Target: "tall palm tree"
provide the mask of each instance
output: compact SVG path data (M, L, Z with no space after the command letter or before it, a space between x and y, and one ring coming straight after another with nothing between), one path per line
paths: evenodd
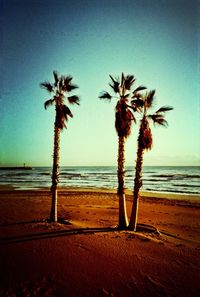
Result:
M53 159L52 180L52 184L51 188L52 196L51 208L50 217L50 221L57 222L57 193L59 177L59 163L60 141L60 132L65 128L67 128L66 124L69 117L73 117L73 116L68 106L64 104L66 98L70 104L79 104L79 97L75 95L66 97L66 95L78 87L72 83L72 76L68 75L69 76L60 76L57 71L53 71L54 83L49 83L47 80L39 85L53 95L51 99L47 100L44 104L45 109L51 105L55 105L55 112L54 135L54 142Z
M160 108L153 114L148 114L148 110L152 107L155 96L155 90L151 90L142 96L133 99L131 103L134 109L138 109L142 115L139 132L138 141L137 159L136 164L134 184L133 198L133 202L131 215L129 225L129 229L136 231L137 222L138 208L139 195L139 191L142 185L142 174L143 156L145 150L151 150L153 141L152 139L152 135L150 127L150 121L153 121L153 123L158 125L167 126L168 124L164 117L166 112L172 110L173 108L169 106L164 106Z
M127 75L125 76L122 72L121 79L114 79L110 74L111 82L109 85L117 96L111 96L109 92L104 91L99 97L101 99L106 99L110 101L113 98L117 98L117 102L115 110L115 126L118 137L118 186L119 208L119 228L122 229L126 228L128 225L128 221L126 209L125 190L125 184L124 180L125 170L125 159L124 155L125 145L125 141L131 132L131 125L133 120L135 123L135 118L133 114L133 109L130 104L131 98L131 88L135 81L134 75ZM133 97L137 98L139 91L146 89L144 86L140 86L133 91Z

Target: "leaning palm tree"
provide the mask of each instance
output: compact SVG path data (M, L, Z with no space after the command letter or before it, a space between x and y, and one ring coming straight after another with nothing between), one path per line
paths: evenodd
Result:
M135 81L134 75L129 75L125 76L122 72L121 79L114 79L110 74L111 81L110 86L113 90L116 96L111 96L108 92L104 91L99 97L101 99L106 99L110 101L113 97L118 99L115 110L115 126L118 137L118 186L119 208L119 228L122 229L126 228L128 225L128 221L126 209L125 190L125 184L124 180L125 170L125 159L124 155L125 145L125 141L130 134L132 121L136 122L133 113L133 109L130 104L131 98L131 88ZM144 86L138 86L133 92L133 97L137 98L139 91L146 89Z
M72 76L60 76L57 71L53 71L54 79L54 83L50 83L46 81L40 84L41 87L45 89L50 93L53 94L52 98L46 101L44 104L45 109L51 105L55 105L55 112L54 135L54 142L53 159L52 180L52 184L51 189L52 197L50 217L50 221L57 222L57 193L59 177L59 162L60 140L60 133L63 128L66 128L66 123L69 117L73 117L69 107L64 104L66 98L70 104L79 104L79 97L75 95L66 97L66 95L78 87L72 83Z
M139 132L138 141L137 159L136 164L134 184L133 198L133 202L131 215L129 225L129 229L136 231L137 222L138 208L139 195L139 191L142 185L142 170L144 150L152 150L152 135L150 127L150 121L153 121L153 123L158 125L167 126L168 124L164 118L165 112L172 110L173 108L169 106L164 106L158 109L155 113L151 114L147 114L148 110L152 107L154 99L155 89L151 91L142 96L137 98L133 98L131 104L134 109L138 109L142 115Z

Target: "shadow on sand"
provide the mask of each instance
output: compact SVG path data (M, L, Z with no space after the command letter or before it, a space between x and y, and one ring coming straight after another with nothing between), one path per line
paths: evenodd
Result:
M66 230L59 230L44 232L35 233L22 235L7 237L0 238L0 243L1 245L6 244L19 243L36 240L49 239L58 237L69 236L80 234L91 234L98 233L122 231L127 231L125 230L121 230L120 228L116 227L98 227L94 228L78 228ZM159 233L158 229L150 225L142 224L138 224L137 227L137 232L144 232L149 233L160 234ZM47 220L43 219L39 220L37 220L21 222L4 224L0 225L0 228L4 227L8 227L10 226L28 224L47 223ZM62 220L62 224L68 225L72 225L70 222Z

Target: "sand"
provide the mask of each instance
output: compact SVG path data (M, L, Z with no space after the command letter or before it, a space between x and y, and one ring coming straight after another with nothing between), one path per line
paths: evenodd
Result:
M167 296L173 297L198 296L200 289L200 199L190 200L190 196L159 195L152 193L142 193L139 205L139 228L137 232L117 230L118 216L118 202L116 194L112 191L102 190L76 189L60 189L58 213L63 220L59 223L51 223L47 221L50 209L50 194L47 190L33 191L17 191L10 187L0 189L0 296L52 296L87 297L105 296L122 297ZM128 213L130 216L132 194L128 192L127 199ZM150 229L141 224L147 224L156 228Z

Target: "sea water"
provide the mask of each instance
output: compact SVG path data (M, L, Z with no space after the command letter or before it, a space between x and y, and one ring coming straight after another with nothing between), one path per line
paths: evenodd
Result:
M200 166L143 166L143 183L142 190L162 192L182 193L189 194L200 194ZM59 185L66 187L76 187L99 188L117 189L117 166L82 166L80 167L60 167L59 174ZM49 188L51 185L51 167L34 167L30 170L8 170L0 170L0 185L11 185L18 189L32 189ZM125 180L126 188L131 189L133 188L134 182L135 168L132 166L127 166L125 174Z

